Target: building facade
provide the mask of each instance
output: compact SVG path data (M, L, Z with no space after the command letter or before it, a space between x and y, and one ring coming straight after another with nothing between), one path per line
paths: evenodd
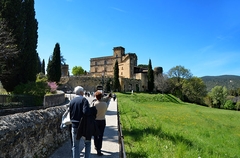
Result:
M114 47L113 50L113 55L111 56L99 57L90 59L90 72L91 76L96 77L102 76L102 75L110 77L113 77L114 75L114 68L116 61L118 61L119 71L119 77L126 78L134 78L134 67L138 66L137 65L137 55L134 53L129 53L125 54L125 48L124 48L120 46L118 47Z
M137 66L137 61L138 59L136 54L134 53L125 53L125 48L121 46L117 47L114 47L112 56L108 56L92 58L90 60L90 71L88 75L86 76L73 77L68 82L69 86L72 87L79 84L78 80L82 82L79 83L85 84L85 87L89 87L86 89L94 90L97 85L102 85L100 84L106 83L114 77L114 68L116 61L118 61L119 75L119 79L121 88L120 91L146 91L148 88L148 84L147 71L149 70ZM158 67L154 69L155 74L156 73L162 73L162 70L163 71L161 67ZM64 70L64 77L67 73L66 71L67 67L62 67L62 71ZM90 78L86 79L87 76L89 77Z

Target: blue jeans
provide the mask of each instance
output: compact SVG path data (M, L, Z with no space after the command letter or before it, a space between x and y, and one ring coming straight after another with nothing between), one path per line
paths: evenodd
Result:
M72 128L72 150L73 158L79 158L80 156L80 140L76 140L77 132L77 128ZM85 158L90 158L91 144L91 140L84 140L85 148ZM83 139L82 137L81 139Z

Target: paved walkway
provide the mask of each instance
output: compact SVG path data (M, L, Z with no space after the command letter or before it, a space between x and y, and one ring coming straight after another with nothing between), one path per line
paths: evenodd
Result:
M117 100L115 101L111 100L109 105L108 110L106 114L106 126L103 139L102 152L104 155L100 157L115 158L119 158L119 152L118 135L118 131L117 112ZM50 158L70 158L72 157L71 148L71 143L69 139L67 142L66 142L51 155ZM98 156L96 151L94 148L94 143L92 138L91 145L91 158L98 158L101 156ZM81 145L81 157L84 157L84 153L85 149L84 148L84 144L82 140ZM90 104L93 99L93 97L85 97L89 100Z

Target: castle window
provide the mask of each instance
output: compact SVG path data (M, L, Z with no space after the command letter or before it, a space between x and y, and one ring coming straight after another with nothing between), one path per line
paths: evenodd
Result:
M105 66L107 63L106 59L104 62Z
M122 69L123 71L123 66Z
M116 55L116 58L118 58L118 55Z
M121 75L123 75L123 72L121 72Z
M97 62L95 62L95 65L97 65Z

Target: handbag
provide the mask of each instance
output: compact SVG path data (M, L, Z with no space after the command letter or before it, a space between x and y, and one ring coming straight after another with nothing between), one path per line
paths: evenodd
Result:
M68 125L72 124L71 120L70 119L70 111L69 106L62 116L62 121L60 127L61 129L67 126Z

